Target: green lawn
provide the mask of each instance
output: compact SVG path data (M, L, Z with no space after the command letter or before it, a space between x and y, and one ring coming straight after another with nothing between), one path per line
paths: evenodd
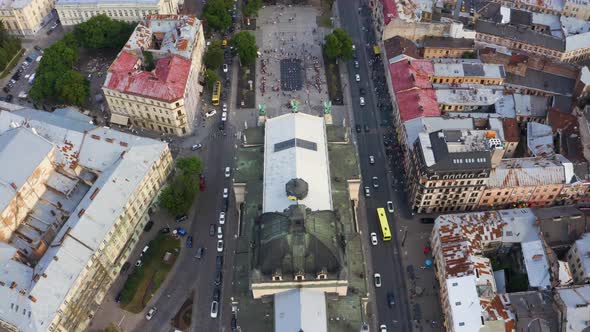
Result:
M170 235L159 234L156 238L149 243L150 248L147 253L143 255L142 260L143 265L139 268L135 268L126 281L122 291L121 302L121 307L126 310L133 313L138 313L144 310L146 304L158 289L171 269L180 251L180 239L174 237ZM166 252L170 252L172 255L168 262L164 262L163 259Z

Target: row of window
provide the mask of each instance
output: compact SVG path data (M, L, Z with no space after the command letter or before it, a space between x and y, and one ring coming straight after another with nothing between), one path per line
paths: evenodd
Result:
M78 10L67 10L59 9L59 16L64 19L73 18L77 18L88 19L97 15L104 14L110 17L118 18L119 17L125 18L129 17L134 18L142 18L148 15L157 14L157 10L139 9L104 9L98 10L94 9L90 10L86 10L82 9Z

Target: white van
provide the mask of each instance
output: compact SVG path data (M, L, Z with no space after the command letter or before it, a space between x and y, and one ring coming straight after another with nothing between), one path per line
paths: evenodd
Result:
M141 254L142 257L149 249L149 246L146 245L142 251Z

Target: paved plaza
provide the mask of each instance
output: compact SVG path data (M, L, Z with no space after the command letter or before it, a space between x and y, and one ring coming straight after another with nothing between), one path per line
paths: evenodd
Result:
M323 102L329 99L328 95L321 49L325 34L331 33L329 29L318 27L316 21L320 14L318 10L312 7L299 7L269 6L260 10L256 33L258 46L261 54L258 60L257 71L257 91L256 104L265 104L269 116L273 117L289 112L288 104L293 98L300 102L299 111L311 114L319 115L323 114Z

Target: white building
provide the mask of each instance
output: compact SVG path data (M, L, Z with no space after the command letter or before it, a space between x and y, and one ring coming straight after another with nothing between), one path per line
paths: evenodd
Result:
M49 21L51 12L53 8L54 2L53 0L0 0L0 19L7 31L8 31L12 34L21 35L34 35L42 28L43 24Z
M55 6L63 26L74 25L84 22L97 15L103 14L113 19L130 22L137 22L142 21L147 15L155 15L178 14L179 0L125 0L121 1L109 0L58 0Z
M590 233L586 233L573 244L567 256L567 261L573 275L574 280L576 284L590 283Z
M570 288L556 289L556 302L562 313L563 317L561 322L562 326L561 332L586 332L590 326L590 285L585 285L583 286L574 286Z

